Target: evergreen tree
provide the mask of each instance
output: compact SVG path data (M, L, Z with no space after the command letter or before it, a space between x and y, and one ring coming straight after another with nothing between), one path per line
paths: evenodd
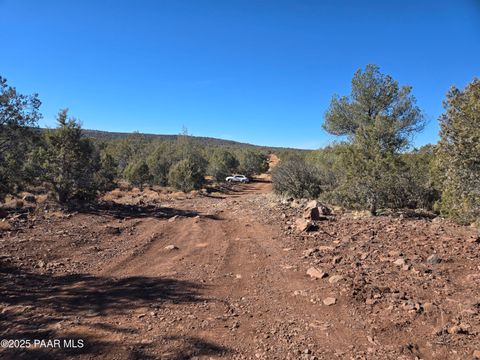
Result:
M154 151L148 156L147 161L150 171L153 177L153 183L158 185L165 186L168 184L168 176L170 168L177 158L175 147L171 143L167 142L161 142L156 146Z
M246 176L251 177L254 175L258 175L267 172L269 167L268 162L267 156L260 152L252 150L246 150L241 152L239 156L239 171Z
M144 190L143 189L144 184L152 182L152 176L150 173L149 168L146 162L142 160L138 161L133 161L129 164L125 170L125 175L127 180L129 180L131 184L140 188L140 190Z
M346 169L346 176L340 185L344 198L362 207L368 207L374 215L378 206L396 207L402 204L399 185L405 165L398 154L410 145L411 137L414 133L422 129L424 123L421 111L415 104L415 99L411 93L411 86L400 86L392 77L382 74L377 66L368 64L364 71L358 70L353 77L351 95L342 97L334 96L326 113L323 127L331 134L347 137L351 145L342 156Z
M220 181L224 181L226 177L232 174L236 170L239 165L238 161L233 154L225 150L221 149L215 149L212 154L209 160L207 173L212 176L215 180Z
M441 129L437 163L442 189L442 199L440 205L440 211L444 214L464 223L467 223L480 220L480 79L475 79L462 91L455 87L451 88L444 103L445 113L441 115L440 120Z
M184 192L187 192L195 189L199 189L204 182L204 178L205 172L203 167L197 162L192 158L181 160L175 164L170 168L169 175L169 184L175 188Z
M83 137L81 127L78 121L73 118L68 118L68 108L60 111L57 117L58 128L45 131L45 148L39 150L39 154L38 158L41 164L42 174L43 179L49 183L56 195L59 202L63 204L68 204L72 199L86 200L90 200L95 197L97 189L95 181L95 174L99 169L100 164L98 153L96 152L92 142L87 138Z
M24 162L35 137L31 128L36 126L38 121L41 117L39 110L41 104L37 94L29 95L25 95L18 93L14 87L8 86L5 78L0 77L0 201L2 201L7 193L12 193L19 189L25 180Z
M98 171L95 175L95 179L96 185L98 190L102 192L111 190L115 188L116 184L117 172L118 166L117 164L111 155L107 153L103 153L100 159L100 167Z

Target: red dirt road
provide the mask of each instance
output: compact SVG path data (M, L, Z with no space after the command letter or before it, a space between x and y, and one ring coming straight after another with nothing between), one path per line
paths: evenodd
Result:
M383 218L357 220L340 215L322 223L318 233L299 235L289 229L299 210L272 200L269 183L254 183L240 186L227 195L176 200L158 207L141 206L105 208L69 215L55 213L26 220L0 238L0 288L0 338L5 339L68 339L84 343L78 348L34 346L21 349L0 349L0 358L89 359L328 359L471 359L474 350L479 349L479 247L472 229L426 220ZM324 279L313 279L305 273L311 265L328 273ZM433 252L439 254L440 262L428 264L425 259ZM335 299L334 305L324 305L323 300L330 297ZM399 258L404 259L404 264L396 265Z

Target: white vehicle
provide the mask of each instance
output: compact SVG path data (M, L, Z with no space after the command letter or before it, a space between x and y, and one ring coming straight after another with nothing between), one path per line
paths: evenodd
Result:
M234 175L226 178L226 181L229 182L235 182L248 183L250 180L244 175Z

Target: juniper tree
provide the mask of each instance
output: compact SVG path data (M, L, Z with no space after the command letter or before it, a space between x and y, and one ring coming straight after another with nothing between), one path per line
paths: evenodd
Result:
M142 160L134 160L130 163L129 163L124 172L126 179L130 181L131 184L140 188L140 190L144 190L143 189L144 184L152 182L152 176L150 173L149 168L146 162Z
M152 178L153 183L162 186L166 186L168 182L168 175L170 168L175 161L176 156L174 147L171 143L167 142L159 142L156 146L153 152L148 156L146 161L152 175L153 179Z
M181 160L176 163L170 168L169 175L169 185L170 185L179 190L186 192L196 189L200 188L204 182L204 178L205 172L203 167L192 157L185 159Z
M100 164L98 172L95 175L95 180L97 189L102 192L111 190L115 188L116 184L116 179L118 175L118 165L110 154L106 153L103 153L100 158Z
M267 157L266 155L260 152L252 150L245 150L240 153L239 158L239 171L245 175L250 177L254 175L261 174L267 171L269 167Z
M15 87L8 86L6 78L0 77L0 202L7 193L15 191L25 179L23 169L25 158L34 135L31 128L36 126L38 121L41 117L39 110L41 104L37 94L25 95L18 93Z
M210 157L207 172L210 175L217 181L224 181L226 177L235 171L239 165L238 161L233 154L228 151L221 149L215 149Z
M72 199L85 200L90 200L95 197L97 189L95 179L95 174L99 170L100 160L93 144L88 138L82 136L82 131L80 123L74 118L68 116L68 109L64 109L59 112L57 116L57 128L45 131L45 148L39 149L38 161L42 170L42 178L49 184L56 195L58 201L63 204L68 204Z
M480 79L476 78L462 91L453 86L449 91L444 102L445 111L439 119L441 128L439 146L437 154L438 158L438 173L440 178L442 190L442 197L440 205L441 212L463 223L467 223L480 220Z

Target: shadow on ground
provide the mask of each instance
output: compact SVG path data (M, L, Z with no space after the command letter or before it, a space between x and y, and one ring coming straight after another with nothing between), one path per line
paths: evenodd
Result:
M79 212L84 213L98 215L108 215L117 218L144 218L148 217L161 218L170 218L175 216L192 217L199 215L196 211L178 209L153 205L133 205L121 204L110 201L106 201L92 204L87 207L80 209Z
M134 327L119 326L103 321L107 316L124 315L131 316L139 309L152 306L160 308L165 303L182 304L206 301L200 294L204 286L191 282L168 278L130 277L120 278L100 277L84 274L64 275L58 276L27 271L16 265L3 263L0 259L0 339L46 340L67 338L77 343L81 338L85 345L80 348L73 348L0 349L0 359L60 359L76 357L83 358L112 358L147 359L152 358L147 349L155 344L146 345L139 343L117 343L105 340L94 335L103 332L126 334L138 332ZM178 343L172 350L169 359L185 359L187 354L206 355L224 354L230 350L198 338L165 338L162 342L174 341ZM88 327L88 331L81 334L74 332L81 326Z

